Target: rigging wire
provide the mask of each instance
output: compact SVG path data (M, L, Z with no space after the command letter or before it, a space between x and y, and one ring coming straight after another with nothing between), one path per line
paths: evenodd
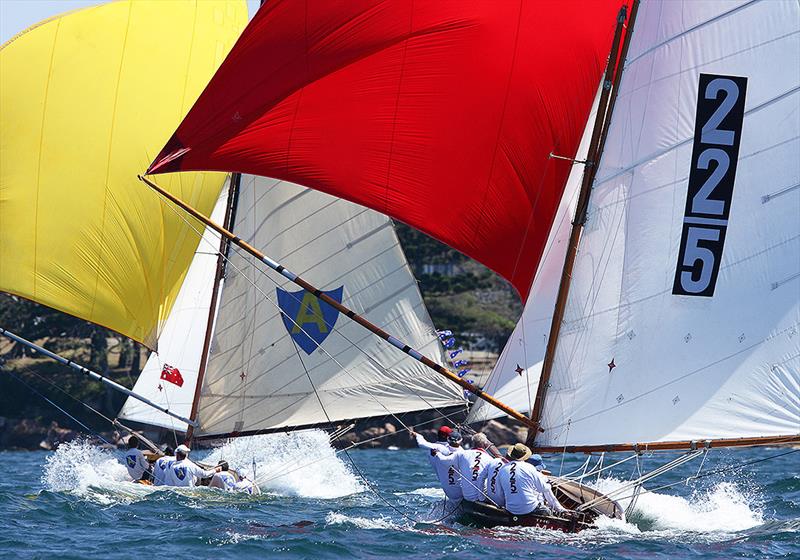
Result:
M332 355L309 335L294 319L283 313L279 305L271 298L252 280L245 274L241 268L231 261L228 256L221 253L215 248L217 254L219 255L256 289L279 313L287 318L304 334L330 359L345 373L352 379L356 380L352 373L346 368ZM337 334L343 338L354 348L380 369L387 377L397 379L395 375L369 355L345 335L337 330ZM201 232L173 205L168 203L159 195L163 203L191 229L199 236L201 241L210 242L203 237ZM432 410L436 411L441 417L457 426L451 419L438 408L432 405L421 395L412 388L406 387ZM396 414L392 412L364 386L362 385L373 400L391 416L397 420L402 426L407 427L404 423ZM277 286L277 282L263 269L250 263L254 270ZM250 259L242 256L242 252L237 246L232 246L233 250L248 263ZM301 364L305 367L301 358ZM305 373L309 375L307 369Z
M688 480L695 480L704 478L715 475L733 471L742 470L746 467L755 464L767 461L794 453L800 452L800 449L792 449L787 451L770 456L739 463L725 467L718 468L704 473L695 475L681 479L677 481L646 490L648 492L655 492L681 484ZM632 498L633 494L617 498L617 500L622 500Z
M3 371L14 378L34 393L39 396L51 405L60 411L87 431L109 446L114 446L97 432L89 427L56 403L40 392L21 378L6 368L2 368Z

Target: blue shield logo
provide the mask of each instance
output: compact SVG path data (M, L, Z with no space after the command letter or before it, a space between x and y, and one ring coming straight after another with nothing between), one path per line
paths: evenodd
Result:
M183 481L186 477L187 472L185 467L177 467L173 469L176 477L180 480Z
M339 315L336 309L305 290L291 292L276 288L277 292L278 305L282 312L281 316L285 327L296 344L309 355L313 353L332 331ZM336 301L342 303L343 285L336 289L323 292Z

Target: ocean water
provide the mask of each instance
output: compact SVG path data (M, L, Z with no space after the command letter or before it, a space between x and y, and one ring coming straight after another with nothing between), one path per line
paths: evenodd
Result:
M261 496L234 495L211 489L158 489L126 483L126 471L120 461L121 455L78 442L61 446L56 452L1 452L0 459L7 472L0 480L0 558L266 558L533 558L800 558L800 451L685 484L680 479L698 472L699 459L649 483L649 488L680 482L669 488L642 493L626 521L602 521L597 528L574 535L532 528L474 529L442 518L442 496L425 454L417 450L366 450L336 455L323 432L315 431L238 439L214 451L196 454L211 460L222 458L254 475L263 491ZM787 452L785 448L716 450L707 456L702 473ZM595 484L606 490L620 487L634 473L635 461L628 461ZM552 456L547 461L554 472L575 470L585 461L583 456ZM642 456L643 468L650 469L677 455Z

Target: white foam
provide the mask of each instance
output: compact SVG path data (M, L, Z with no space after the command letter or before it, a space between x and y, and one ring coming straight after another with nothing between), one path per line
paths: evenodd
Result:
M366 489L330 445L327 433L320 430L308 430L297 432L254 436L233 439L214 451L204 460L212 464L224 458L231 467L244 470L249 477L253 477L253 465L255 461L255 479L262 491L276 494L316 498L337 498L362 492Z
M352 525L358 528L365 529L401 529L401 527L386 517L373 518L369 518L354 516L350 516L336 512L329 512L326 517L326 525Z
M661 531L703 533L729 533L749 529L763 523L763 516L758 503L758 496L746 492L732 482L720 482L705 490L695 491L689 498L669 494L643 491L628 516L627 524L618 520L598 519L598 526L608 529L614 529L626 532L640 532ZM611 492L626 482L613 479L604 479L594 487L603 492ZM627 509L631 498L619 499L621 506Z
M46 489L56 492L67 492L82 496L104 504L119 502L131 502L142 498L152 491L151 487L131 483L126 469L113 452L98 447L80 439L59 445L56 451L47 457L43 468L42 483Z

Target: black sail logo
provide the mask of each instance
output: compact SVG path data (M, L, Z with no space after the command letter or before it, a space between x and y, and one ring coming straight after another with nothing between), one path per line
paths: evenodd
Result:
M741 77L700 74L694 140L682 234L672 293L677 295L713 297L721 261L731 205L743 122L747 78Z

